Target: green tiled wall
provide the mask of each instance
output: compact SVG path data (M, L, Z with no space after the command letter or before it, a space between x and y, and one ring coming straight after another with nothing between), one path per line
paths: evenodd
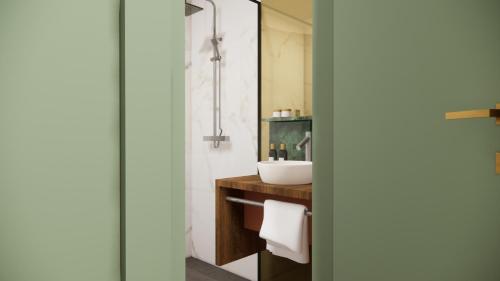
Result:
M296 145L304 138L307 131L312 131L312 120L300 120L298 121L271 121L269 126L270 130L270 144L274 143L276 145L276 149L279 150L279 145L282 143L286 144L288 155L288 160L305 160L305 154L304 150L297 150Z

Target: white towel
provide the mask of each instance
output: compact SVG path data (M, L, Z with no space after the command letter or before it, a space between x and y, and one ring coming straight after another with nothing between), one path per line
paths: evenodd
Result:
M259 236L267 241L267 249L275 255L287 258L299 263L305 264L309 263L308 227L308 221L305 212L307 208L303 205L278 201L272 200L266 200L264 203L264 217L262 227Z

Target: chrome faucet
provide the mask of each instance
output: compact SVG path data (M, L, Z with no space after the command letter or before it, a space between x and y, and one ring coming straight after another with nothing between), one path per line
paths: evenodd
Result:
M312 161L312 134L309 130L305 133L305 137L296 145L296 149L300 151L305 145L305 160L308 161Z

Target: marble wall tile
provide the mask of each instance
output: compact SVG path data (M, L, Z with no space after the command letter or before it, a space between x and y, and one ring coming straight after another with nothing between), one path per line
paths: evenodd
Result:
M249 0L214 0L217 6L217 14L218 34L224 38L221 44L222 66L222 125L225 135L230 136L231 142L223 143L219 149L214 148L210 142L203 142L203 136L212 135L213 82L211 57L212 49L209 39L212 33L212 7L205 0L193 0L192 3L201 6L204 10L189 17L188 45L189 58L186 59L187 82L186 101L189 100L187 132L187 162L187 192L190 208L186 213L190 213L190 232L187 237L191 255L209 263L215 264L215 179L226 177L256 174L258 125L258 68L258 13L257 5ZM225 269L251 280L257 280L257 258L253 256L225 266Z
M189 163L191 152L191 17L186 17L185 20L185 99L185 161L186 165L185 170L185 182L186 186L185 201L185 227L186 243L185 247L186 251L186 257L190 257L192 252L191 247L192 243L191 234L192 229L191 218L191 189L189 188L191 185L191 172Z

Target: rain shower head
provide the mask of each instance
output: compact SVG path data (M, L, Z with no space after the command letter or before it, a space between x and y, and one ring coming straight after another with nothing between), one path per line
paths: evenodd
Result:
M185 16L191 16L191 15L200 11L204 9L200 7L187 2L185 2Z

